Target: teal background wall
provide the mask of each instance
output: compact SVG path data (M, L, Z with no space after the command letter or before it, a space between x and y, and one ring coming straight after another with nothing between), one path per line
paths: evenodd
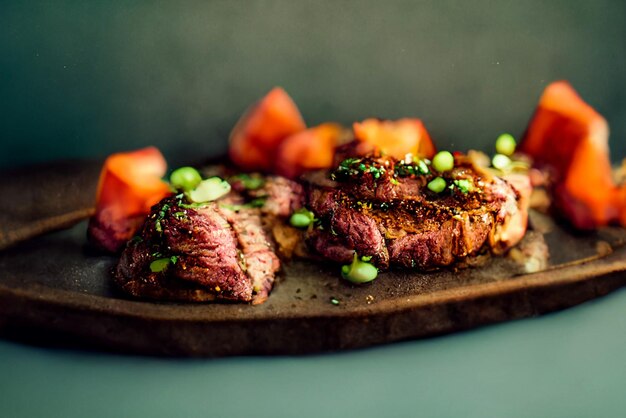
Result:
M487 148L501 130L521 134L546 83L556 79L569 79L587 101L605 115L611 125L613 160L626 156L626 2L620 1L342 1L250 1L146 2L1 2L0 10L0 167L55 158L93 156L154 144L162 149L173 165L225 150L229 130L245 108L274 85L283 85L295 99L309 124L330 120L346 123L374 115L389 118L421 116L440 147Z

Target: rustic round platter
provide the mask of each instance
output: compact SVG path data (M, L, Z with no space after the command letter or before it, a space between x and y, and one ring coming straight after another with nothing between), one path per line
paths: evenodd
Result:
M4 172L0 183L0 203L5 210L0 215L0 332L4 337L49 344L59 344L155 355L216 356L251 354L296 354L349 349L458 331L486 324L532 316L572 306L608 293L626 284L626 230L619 228L606 228L586 235L578 235L535 214L542 223L550 226L544 236L550 251L549 265L544 271L522 275L520 266L509 258L494 258L481 267L426 273L395 271L385 273L369 285L355 286L340 280L336 264L294 260L285 264L279 280L267 302L257 306L230 303L192 304L139 301L126 297L113 286L110 273L117 259L93 251L86 243L86 222L82 221L91 211L100 163L73 161Z

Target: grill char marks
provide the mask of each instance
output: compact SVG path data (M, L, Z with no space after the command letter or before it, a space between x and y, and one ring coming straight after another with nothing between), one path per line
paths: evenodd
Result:
M391 159L366 157L340 167L330 175L337 181L328 181L328 173L318 173L308 177L307 204L320 220L320 226L309 233L308 242L312 248L323 256L338 262L349 262L355 250L360 256L371 256L378 268L385 269L390 266L415 267L426 270L450 265L489 247L498 253L516 243L512 242L503 243L499 238L504 224L518 212L518 194L507 182L496 177L483 176L467 161L461 158L452 172L446 173L448 184L454 184L454 180L468 180L472 186L466 193L456 186L439 194L430 191L426 186L436 175L432 173L413 172L406 176L406 165Z

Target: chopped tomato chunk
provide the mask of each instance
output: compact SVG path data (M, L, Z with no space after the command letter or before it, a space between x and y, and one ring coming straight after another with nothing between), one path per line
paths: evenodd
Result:
M328 168L332 166L335 148L342 132L342 127L334 123L325 123L292 135L285 139L279 148L276 161L276 173L292 179L296 178L308 170Z
M297 107L289 95L282 88L276 87L244 113L231 132L229 152L231 160L243 170L271 172L274 166L278 149L284 139L293 134L307 129L305 123Z
M371 118L353 124L355 139L365 142L372 145L384 154L400 159L402 159L409 153L415 156L430 158L435 154L436 149L428 133L421 120L417 119L406 118L393 121Z
M133 236L149 212L151 207L170 193L169 185L161 179L166 173L167 165L163 156L157 148L149 147L135 151L113 154L106 159L101 171L96 198L96 212L90 221L89 230L89 236L95 244L108 251L115 252L119 250L127 240Z
M520 150L531 156L537 166L547 169L552 175L554 200L556 206L577 228L588 229L618 221L621 213L626 209L626 201L620 197L620 191L613 181L608 146L609 129L606 120L590 106L582 100L568 82L558 81L546 87L521 143ZM625 216L621 215L622 223L626 225L623 221Z

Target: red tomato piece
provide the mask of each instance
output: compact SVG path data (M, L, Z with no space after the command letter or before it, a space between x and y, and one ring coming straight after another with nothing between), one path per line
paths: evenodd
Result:
M272 172L278 149L284 139L293 134L307 129L305 123L297 107L289 95L281 88L275 87L264 97L245 112L231 132L230 137L229 155L232 161L242 169L250 171Z
M430 158L435 155L436 149L431 139L429 134L421 120L409 118L405 118L393 121L371 118L353 124L355 139L368 143L372 145L383 153L402 160L409 152L415 156Z
M294 179L302 175L305 171L317 169L329 168L332 167L335 148L342 132L342 127L334 123L325 123L292 135L285 139L279 148L276 161L276 173L283 176Z
M624 198L620 198L620 191L613 181L609 153L608 141L609 131L607 121L582 99L566 81L557 81L546 87L521 143L520 150L532 157L536 165L549 171L552 177L553 185L554 204L575 227L582 229L589 229L618 221L624 209ZM626 216L622 215L623 225Z
M93 243L108 251L115 252L122 248L125 242L133 236L149 212L152 206L171 193L169 186L162 178L166 174L167 165L163 156L157 148L149 147L139 150L113 154L106 159L101 171L96 198L96 214L90 219L89 236Z

